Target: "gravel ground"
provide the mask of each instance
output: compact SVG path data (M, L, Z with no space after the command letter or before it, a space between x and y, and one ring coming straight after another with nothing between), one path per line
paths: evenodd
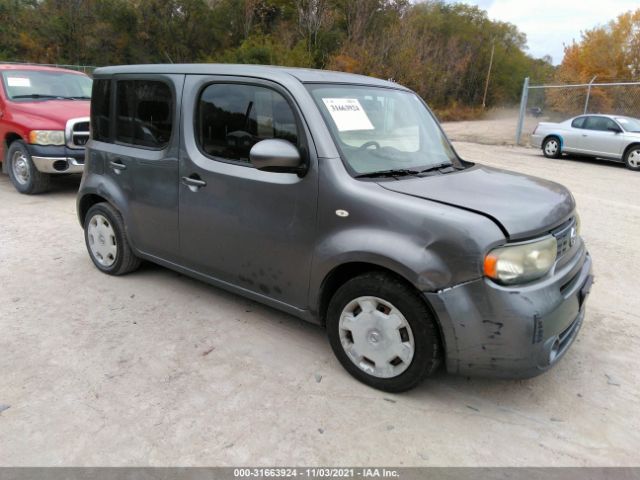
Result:
M458 121L441 123L447 134L453 141L466 142L470 142L489 145L515 145L515 137L518 120L518 110L512 109L507 109L488 112L487 117L480 120ZM529 145L530 139L530 135L538 123L552 121L546 117L534 117L527 115L524 120L521 138L521 145Z
M0 466L231 465L342 465L587 466L638 465L640 444L639 387L640 330L639 251L635 246L640 234L640 175L606 162L569 160L551 161L530 149L458 143L456 147L465 158L559 181L572 189L581 211L584 236L593 256L596 279L581 335L563 360L552 371L528 381L497 381L450 376L440 371L414 391L396 396L367 388L349 377L334 358L322 330L281 313L150 264L134 274L116 279L99 273L89 261L75 213L76 178L59 181L51 194L32 197L16 194L6 176L0 180Z

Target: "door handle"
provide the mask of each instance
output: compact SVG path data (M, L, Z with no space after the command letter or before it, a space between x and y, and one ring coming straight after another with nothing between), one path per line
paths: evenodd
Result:
M195 174L187 178L186 176L182 177L182 183L188 187L191 191L196 192L207 184L204 180L201 179Z
M119 160L114 160L116 161L110 161L109 164L114 170L114 172L118 174L123 170L124 170L128 167Z

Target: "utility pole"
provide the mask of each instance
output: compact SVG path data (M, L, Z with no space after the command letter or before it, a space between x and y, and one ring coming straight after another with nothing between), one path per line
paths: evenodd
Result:
M495 49L495 38L492 42L492 47L489 66L487 74L482 104L482 108L485 109L486 107L486 100L488 91L490 76L492 68L493 61Z

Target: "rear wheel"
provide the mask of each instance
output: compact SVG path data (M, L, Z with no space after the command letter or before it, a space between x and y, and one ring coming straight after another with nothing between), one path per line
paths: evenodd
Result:
M393 276L380 273L367 273L351 279L337 290L330 302L327 314L327 329L331 346L338 359L346 370L359 381L378 389L391 392L400 392L413 388L436 369L440 361L440 343L436 324L426 304L411 287Z
M50 182L50 176L37 170L34 164L26 146L22 141L17 140L12 142L7 152L7 156L5 160L7 163L7 171L11 181L18 192L26 194L36 194L44 192L49 188Z
M635 145L628 150L625 155L625 163L627 167L631 170L636 171L640 171L640 145Z
M561 156L561 149L560 140L556 137L548 137L544 142L542 148L544 156L548 158L552 158L556 159Z
M84 226L86 246L93 263L100 271L112 275L122 275L136 270L142 262L135 255L129 244L125 231L124 223L119 213L109 204L104 202L96 204L89 209L86 216Z

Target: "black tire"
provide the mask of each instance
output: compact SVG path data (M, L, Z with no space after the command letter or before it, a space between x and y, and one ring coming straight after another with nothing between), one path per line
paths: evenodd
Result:
M6 165L6 170L12 183L17 191L24 194L36 194L44 192L49 189L50 183L50 175L42 172L38 171L34 164L27 148L23 141L17 140L12 142L9 148L5 159ZM25 172L23 175L17 174L15 170Z
M123 275L131 272L137 269L141 265L141 260L136 256L131 248L127 238L124 223L121 216L117 210L108 203L102 202L94 205L89 209L86 215L84 225L85 244L90 257L96 267L104 273L111 275ZM101 241L97 238L92 238L90 231L90 227L95 217L97 223L98 215L107 221L107 227L113 231L113 238L103 238L101 243L112 242L116 248L116 252L113 259L106 260L107 264L102 263L100 258L97 257L92 250L91 243Z
M634 145L628 149L625 153L624 160L627 168L633 171L640 171L640 145Z
M399 279L383 273L373 272L360 275L348 281L337 290L331 299L328 307L326 325L330 344L336 356L344 368L354 377L363 383L377 389L389 392L401 392L411 389L436 370L441 360L441 346L437 325L429 308L412 287ZM396 377L384 378L369 374L359 367L349 358L342 344L340 328L340 318L343 311L352 301L365 296L377 297L390 303L400 311L410 326L415 345L413 357L408 367Z
M542 150L544 157L556 159L560 157L562 153L561 148L561 142L559 138L554 136L552 136L545 139L542 146Z

